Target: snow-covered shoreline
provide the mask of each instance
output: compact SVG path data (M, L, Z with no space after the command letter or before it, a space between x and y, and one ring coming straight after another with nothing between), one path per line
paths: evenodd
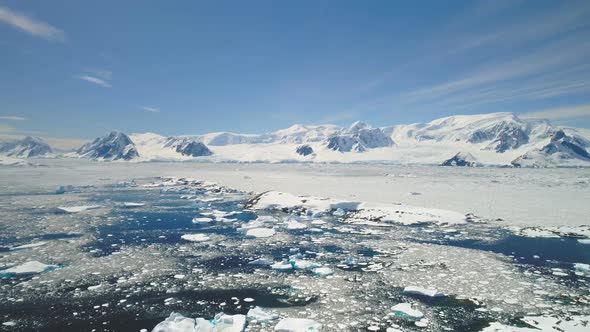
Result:
M303 164L175 163L100 163L79 159L47 159L42 161L47 167L24 167L4 168L0 183L5 194L22 190L54 192L57 187L68 184L88 185L127 181L132 178L162 176L187 177L216 182L240 190L259 193L274 190L300 195L323 197L341 200L392 204L396 203L468 213L495 221L499 224L526 226L577 226L589 223L590 207L587 203L590 199L590 169L526 169L464 168L421 166L383 165Z

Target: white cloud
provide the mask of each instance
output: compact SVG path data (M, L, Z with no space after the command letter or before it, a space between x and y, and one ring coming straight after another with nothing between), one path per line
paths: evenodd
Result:
M104 80L93 76L86 75L82 75L80 76L76 76L76 78L82 80L101 86L106 88L110 88L112 87L110 83Z
M5 7L0 7L0 22L4 23L22 31L26 32L36 37L43 38L50 41L57 41L64 42L66 37L63 31L49 24L35 19L20 13L11 10Z
M24 121L28 119L25 118L20 116L0 116L0 120L20 121Z
M110 81L111 80L113 75L112 71L104 69L87 67L89 68L84 69L85 72L92 75L93 76L98 77L104 80Z
M140 108L145 111L147 112L158 113L160 112L160 110L156 108L152 107L142 106Z
M529 112L519 115L520 117L525 118L534 118L551 119L549 120L558 119L568 119L575 118L590 117L590 103L588 104L584 104L573 106L560 107L556 108L534 111Z

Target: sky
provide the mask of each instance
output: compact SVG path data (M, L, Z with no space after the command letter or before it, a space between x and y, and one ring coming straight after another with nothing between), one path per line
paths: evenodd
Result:
M374 126L427 122L446 115L512 112L521 116L547 118L556 124L590 128L590 1L499 0L481 1L257 1L104 1L54 1L0 0L0 135L33 135L57 138L89 139L117 129L127 133L154 132L165 135L194 134L222 131L245 133L264 133L298 124L349 124L360 119Z

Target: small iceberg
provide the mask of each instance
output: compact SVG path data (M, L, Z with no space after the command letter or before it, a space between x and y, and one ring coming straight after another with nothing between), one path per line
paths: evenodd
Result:
M58 210L62 212L69 213L76 213L100 208L102 206L96 205L84 205L86 206L82 206L62 207L57 207Z
M307 227L307 225L303 223L299 222L295 220L289 220L287 223L287 229L292 230L297 230L306 229Z
M316 268L312 269L312 271L314 274L314 275L322 277L328 276L333 274L334 272L333 270L327 267L318 267L320 268Z
M23 250L26 249L38 247L42 246L48 243L49 242L41 241L40 242L36 242L19 246L10 248L11 251Z
M283 262L278 262L273 264L270 266L272 269L284 271L291 270L293 269L293 265L289 262L285 261L281 261Z
M418 310L412 308L412 305L409 303L399 303L391 308L393 314L400 317L414 319L420 319L424 317L423 313Z
M34 274L41 273L58 267L54 265L49 265L42 263L38 261L28 261L28 262L18 265L14 267L3 270L0 270L0 275L19 275Z
M251 228L253 229L248 229L246 233L246 237L261 238L266 238L274 236L276 233L275 229L270 228Z
M413 286L407 286L409 287L405 287L403 293L406 294L413 295L417 295L429 297L442 297L446 296L445 294L437 291L438 290L433 289L429 289Z
M210 237L209 237L204 234L184 234L180 237L184 240L194 242L205 242L210 240Z
M321 324L315 321L310 319L298 318L284 318L275 326L274 331L277 332L301 332L320 331L322 326Z
M213 222L213 219L205 217L196 217L192 219L192 223L198 224L201 223L209 223Z
M146 205L145 203L128 202L124 202L123 205L126 208L131 208L142 207Z

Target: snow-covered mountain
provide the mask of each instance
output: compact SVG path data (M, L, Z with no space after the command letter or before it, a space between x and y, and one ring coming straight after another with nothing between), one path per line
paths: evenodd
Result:
M114 131L105 136L97 138L93 141L82 146L75 152L81 157L102 160L130 160L139 157L139 155L134 143L126 134L120 132Z
M363 152L368 149L384 147L390 147L394 145L394 143L390 136L386 135L380 128L372 128L364 122L358 121L349 126L349 128L340 130L328 137L326 144L329 149L340 152L348 152L352 151L359 152Z
M196 157L209 156L213 154L207 146L201 142L197 142L188 138L182 138L170 137L163 147L168 147L173 148L175 152L179 153L184 156Z
M19 140L13 140L5 142L0 142L0 153L12 157L25 157L23 158L43 156L47 154L52 152L51 147L39 137L34 137L28 136L24 138Z
M563 130L558 130L551 138L550 142L546 145L539 149L535 149L528 152L511 162L511 164L517 167L537 167L560 166L583 166L590 163L590 155L585 147L588 141L581 139L566 135Z
M164 161L188 161L193 160L216 161L263 162L321 162L334 163L377 162L438 165L442 164L536 166L590 166L590 161L583 157L590 147L590 131L578 128L557 127L544 120L522 119L511 113L491 113L493 114L451 116L424 123L375 128L359 121L346 128L330 125L313 126L295 125L285 129L263 134L243 134L220 132L201 135L187 135L168 137L152 133L126 135L121 133L113 133L86 145L78 151L78 155L105 160ZM540 163L541 159L551 161Z
M390 133L395 141L401 141L410 139L418 141L453 142L463 142L475 144L486 143L482 148L502 153L508 150L518 148L531 142L551 136L552 128L547 120L523 120L511 113L490 113L492 114L452 116L438 119L428 123L422 123L390 127L385 131Z

